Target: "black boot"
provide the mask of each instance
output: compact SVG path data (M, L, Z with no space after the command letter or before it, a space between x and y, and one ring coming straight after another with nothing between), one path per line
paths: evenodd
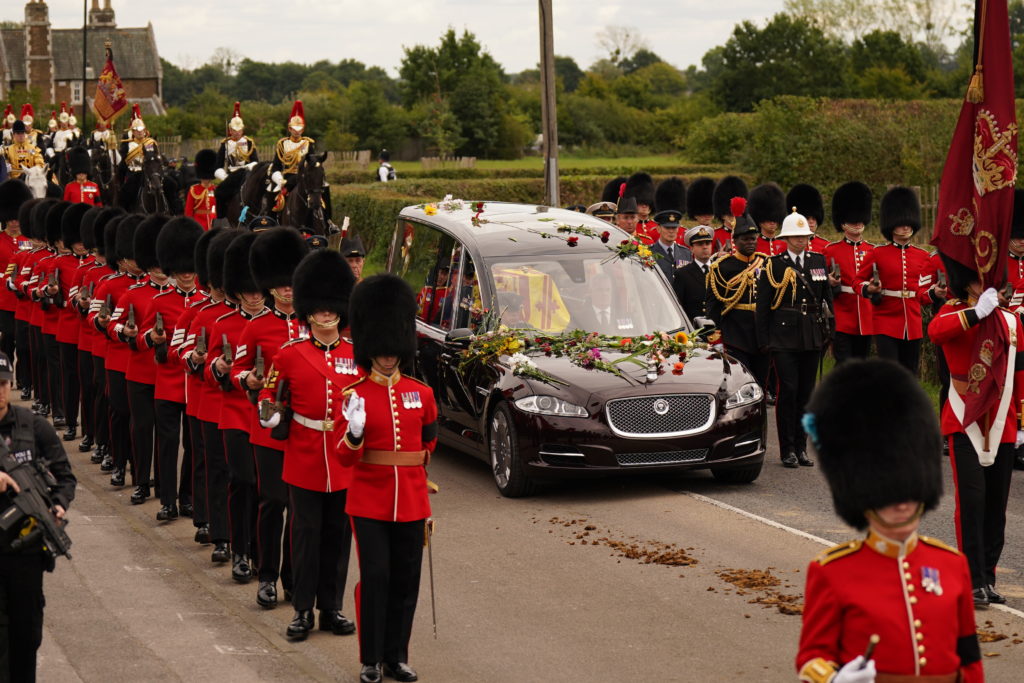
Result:
M983 588L977 588L973 590L974 609L987 609L991 603L986 588L982 587Z
M178 509L173 505L168 506L164 504L159 510L156 515L157 521L171 521L178 518Z
M314 616L312 610L296 611L292 621L288 626L286 630L286 636L289 640L298 641L305 640L308 636L310 631L313 627Z
M130 502L134 505L143 504L150 496L150 489L148 485L137 485L135 488L130 498Z
M256 600L259 606L265 609L272 609L276 607L278 601L276 587L276 582L260 581L258 585Z
M207 545L211 543L209 527L206 523L197 527L196 532L194 537L194 541L202 545Z
M228 542L226 541L219 541L215 543L215 547L211 555L211 562L218 564L222 564L230 560L231 555Z
M23 387L21 390L21 400L26 401L31 398L31 387Z
M104 452L103 459L100 465L100 471L105 472L109 472L115 469L113 457L109 452ZM124 475L122 470L121 480L123 486Z
M53 421L53 425L55 429L61 429L67 427L67 423L65 417L61 415L54 415Z
M360 683L380 683L382 680L382 666L379 662L375 664L364 664L361 669L360 676Z
M78 446L78 450L81 452L89 452L92 448L94 444L93 437L90 435L85 435L82 440Z
M799 466L814 467L814 462L809 458L805 452L798 452L796 455Z
M319 629L322 631L331 631L336 635L350 635L355 632L356 628L355 623L343 615L340 610L321 610L320 615L320 622Z
M799 465L798 460L796 454L791 451L784 454L781 459L783 466L789 468L797 468Z
M64 441L74 441L77 437L77 425L68 425L65 432L62 437Z
M989 584L986 588L986 592L988 599L991 604L1000 604L998 605L1006 604L1007 600L1002 594L998 593L993 585Z
M113 470L110 482L111 485L119 488L125 486L125 471L122 469Z
M252 568L248 557L244 555L235 553L232 557L232 578L239 583L248 583L252 580L253 576Z
M418 676L415 671L406 663L401 662L397 663L384 663L383 668L384 675L402 683L411 683L418 680Z
M194 513L194 509L192 504L183 502L179 506L181 516L186 517L192 517Z

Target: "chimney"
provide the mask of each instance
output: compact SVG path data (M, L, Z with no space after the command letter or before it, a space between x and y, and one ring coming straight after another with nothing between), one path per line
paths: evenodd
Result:
M44 0L29 0L25 7L25 29L27 87L38 89L44 102L52 102L56 99L54 90L51 30L47 6Z
M101 28L116 28L115 13L111 6L111 0L104 0L104 7L100 10L99 0L92 0L92 4L89 13L89 23L90 27Z

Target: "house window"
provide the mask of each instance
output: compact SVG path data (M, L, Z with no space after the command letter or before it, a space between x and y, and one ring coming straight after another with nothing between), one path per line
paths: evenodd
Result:
M71 100L73 103L77 103L81 102L82 96L82 81L71 81Z

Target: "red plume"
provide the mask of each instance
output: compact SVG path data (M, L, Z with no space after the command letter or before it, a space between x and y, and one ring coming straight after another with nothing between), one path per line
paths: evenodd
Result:
M618 196L621 198L623 197L627 186L627 182L626 184L625 182L620 184Z
M236 101L234 104L234 110L233 117L237 117L239 118L241 117L240 106L240 102Z
M738 196L732 198L730 202L730 212L735 217L740 217L746 212L747 200L743 197Z

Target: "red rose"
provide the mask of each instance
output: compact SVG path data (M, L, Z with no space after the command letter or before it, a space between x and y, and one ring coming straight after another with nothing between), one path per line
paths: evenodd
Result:
M577 246L578 241L578 237L576 236L571 236L567 238L567 242L568 246L573 247Z

